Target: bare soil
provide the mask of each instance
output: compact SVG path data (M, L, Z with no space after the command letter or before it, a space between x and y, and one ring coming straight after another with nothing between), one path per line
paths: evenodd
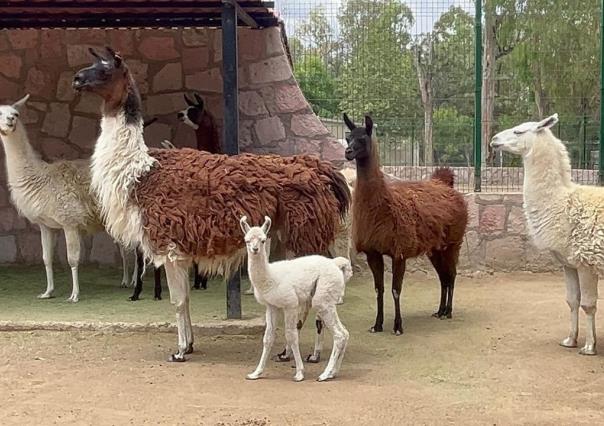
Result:
M568 317L562 278L559 274L510 274L458 279L453 320L439 320L429 316L438 301L438 286L432 276L413 274L406 279L404 297L405 334L399 338L387 332L373 335L366 331L373 322L374 298L370 278L366 276L351 288L340 316L352 335L340 376L332 382L319 383L314 380L325 366L327 351L321 364L306 364L307 379L301 383L291 382L292 371L290 364L269 363L264 380L246 381L244 375L255 367L261 347L261 336L198 338L195 352L184 365L164 362L175 345L176 336L163 333L38 332L0 332L0 424L96 424L325 425L454 424L604 424L604 356L584 357L557 344L567 331ZM309 323L303 332L302 350L309 351L313 334ZM386 303L386 328L392 328L391 303ZM280 350L284 340L281 335L273 352Z

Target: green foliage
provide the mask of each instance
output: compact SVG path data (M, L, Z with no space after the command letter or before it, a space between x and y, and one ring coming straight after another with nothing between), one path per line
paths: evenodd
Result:
M302 91L312 107L314 112L321 117L334 117L338 115L338 107L337 86L336 81L328 71L324 62L317 54L308 54L294 64L294 72Z
M471 165L473 136L472 130L474 122L472 117L460 114L456 108L452 106L443 106L435 110L434 117L435 163L442 164Z

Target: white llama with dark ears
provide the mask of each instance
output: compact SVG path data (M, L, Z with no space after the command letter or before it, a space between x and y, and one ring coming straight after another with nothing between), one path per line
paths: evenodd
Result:
M571 314L570 334L559 343L565 347L577 347L578 329L578 314L580 305L586 315L586 341L579 353L585 355L596 355L595 313L597 309L598 275L604 272L604 188L578 185L571 181L571 165L566 147L550 130L558 121L559 115L555 114L539 122L527 122L501 132L492 138L491 147L522 156L524 167L524 210L530 235L538 248L548 250L564 265L567 299Z
M266 326L263 342L263 350L257 368L246 377L251 380L258 379L263 372L275 339L275 333L278 310L282 310L284 314L285 334L288 349L293 353L296 366L295 381L304 380L304 368L299 348L298 334L311 306L317 310L317 316L331 332L334 339L332 352L328 364L317 380L324 381L335 377L340 368L349 336L348 332L338 317L336 306L344 293L346 281L352 276L352 268L349 260L342 257L332 259L316 255L301 257L294 259L269 263L266 247L267 237L271 224L271 219L265 216L264 224L260 227L250 227L244 215L240 221L247 249L248 259L248 274L254 289L254 295L257 301L266 307ZM321 333L318 333L315 348L315 355L321 350Z

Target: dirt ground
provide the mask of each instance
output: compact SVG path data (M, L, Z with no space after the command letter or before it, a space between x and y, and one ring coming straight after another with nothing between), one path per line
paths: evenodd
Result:
M439 320L430 317L438 298L438 286L431 277L416 273L406 279L404 295L405 334L399 338L389 333L371 334L366 331L373 321L374 297L368 276L363 285L350 290L340 316L352 335L339 378L323 384L314 381L326 364L306 364L306 381L294 384L290 364L269 363L264 380L246 381L244 375L255 367L261 347L261 336L200 338L196 342L197 350L184 365L164 362L177 341L173 334L115 334L59 332L0 332L0 424L98 424L319 425L458 424L604 424L604 356L584 357L557 344L567 331L569 313L564 300L564 288L561 274L505 274L475 278L459 278L453 320ZM302 352L307 353L311 346L312 332L309 323L302 335ZM392 327L392 308L388 299L385 326ZM284 343L281 334L273 353Z

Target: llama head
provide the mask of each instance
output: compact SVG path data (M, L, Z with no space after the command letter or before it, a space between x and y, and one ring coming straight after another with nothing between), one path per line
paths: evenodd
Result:
M261 249L266 253L265 244L266 244L267 236L271 226L271 219L267 216L265 216L265 220L262 226L255 226L251 227L247 222L247 217L243 216L240 220L240 225L243 232L247 250L249 255L257 255Z
M509 129L504 130L494 135L489 145L495 149L519 155L525 155L530 152L535 142L539 136L545 133L551 133L551 129L558 121L558 114L554 114L538 122L526 122Z
M369 115L365 116L365 127L357 127L349 118L345 112L343 118L345 123L351 132L346 137L347 145L348 145L345 151L345 157L348 161L355 160L363 160L372 156L372 149L373 121Z
M25 96L11 105L0 105L0 135L6 136L12 133L16 130L20 113L21 108L25 105L30 95L26 94Z
M203 116L204 110L204 101L198 94L194 93L194 100L190 99L185 93L184 98L188 106L186 109L182 110L177 113L177 118L184 123L196 130L199 128L199 124Z
M75 90L80 91L89 91L97 94L101 96L106 100L111 99L117 96L121 99L127 87L129 74L128 69L121 56L109 47L106 47L107 57L103 57L92 48L88 50L95 59L94 63L88 67L82 69L75 74L72 85Z

